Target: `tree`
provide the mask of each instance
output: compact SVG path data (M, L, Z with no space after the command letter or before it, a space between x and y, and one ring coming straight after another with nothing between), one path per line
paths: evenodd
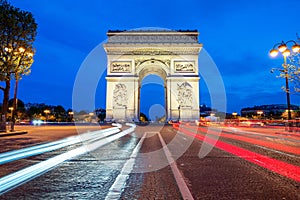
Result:
M294 92L299 93L300 93L300 53L295 53L288 57L289 63L289 79L291 83L294 88ZM300 41L299 37L298 40Z
M280 72L279 76L276 77L281 78L288 78L289 84L289 89L284 86L282 86L282 90L289 93L296 93L300 94L300 44L299 46L300 40L298 34L296 34L297 36L297 41L291 40L287 41L286 43L282 42L281 45L285 46L286 48L288 43L293 43L293 45L291 49L287 48L287 50L286 50L288 54L285 58L284 56L284 61L283 68L273 68L271 71L273 74L274 70L278 70ZM278 50L276 49L272 49L270 53L272 57L276 57L278 52ZM272 56L272 52L276 53ZM291 91L290 88L294 88ZM285 51L281 53L283 54Z
M99 118L99 122L102 122L100 123L104 122L104 121L106 117L106 110L101 108L99 108L95 110L95 112L98 118Z
M53 108L54 114L56 121L61 122L61 121L65 121L66 119L66 113L67 115L65 108L64 110L63 106L59 105L57 106L56 106Z
M144 113L140 113L140 121L143 122L148 122L149 120L145 114Z
M4 92L3 104L2 111L3 120L5 124L8 107L9 93L11 85L11 79L15 79L14 98L14 103L13 107L15 108L16 106L18 82L24 75L28 75L30 72L30 68L33 62L33 56L34 52L33 43L35 41L37 25L33 16L30 12L20 10L20 9L15 7L10 4L5 0L0 0L0 40L1 44L0 53L0 65L1 69L0 74L0 81L5 81L5 87L0 87ZM12 132L14 128L14 123L13 123L11 128ZM13 112L14 117L15 112Z
M15 115L14 117L18 119L22 119L26 118L26 112L25 105L23 101L19 99L16 100L18 101L16 101L13 98L9 100L8 105L10 113L10 120L12 120L12 116L13 112L14 111ZM16 110L15 111L13 107L15 101L16 102L17 102L17 105L15 107Z

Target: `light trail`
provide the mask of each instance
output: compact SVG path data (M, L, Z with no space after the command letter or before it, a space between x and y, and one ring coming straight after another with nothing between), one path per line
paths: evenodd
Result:
M51 158L29 167L23 169L8 175L0 178L0 195L5 193L14 188L29 181L34 178L41 175L50 170L56 167L60 164L66 161L82 155L95 150L105 145L126 135L134 131L136 126L132 124L125 124L131 127L121 132L106 138L103 138L98 141L95 141L88 143L84 146L82 146L64 153Z
M281 154L287 156L294 158L300 158L299 156L294 155L286 153L272 149L265 147L257 145L254 146L267 150L272 151L273 151L273 152Z
M233 139L245 142L252 144L254 144L270 148L277 150L282 151L289 153L294 153L292 154L300 155L300 148L298 147L289 146L280 144L276 144L272 142L268 141L264 141L257 139L247 137L239 135L233 135L225 134L221 134L221 137L226 138ZM198 131L198 130L205 133L207 130L207 129L189 126L188 127L196 131ZM213 131L214 130L210 130L206 133L210 134L219 135L219 132Z
M137 154L140 149L143 142L146 137L146 133L145 132L142 138L141 138L139 142L134 149L130 157L131 158L127 160L122 169L120 173L111 187L105 199L108 200L115 199L119 199L123 190L127 180L133 168Z
M178 125L173 125L173 127L184 133L200 140L206 143L214 146L222 150L230 153L255 164L270 170L286 177L294 180L298 182L300 182L300 167L290 164L259 154L227 143L215 140L215 139L207 137L206 138L203 136L182 128L179 128Z
M60 140L44 144L34 146L17 150L12 151L0 154L0 165L3 164L20 159L37 155L47 152L59 149L67 146L72 145L90 140L97 140L110 135L116 133L120 131L118 127L112 127L114 128L110 128L97 131L90 132L75 136L73 136Z
M254 136L260 136L272 138L278 138L279 134L280 135L280 139L291 141L298 143L300 143L300 139L298 135L294 134L283 134L279 132L270 132L270 131L266 132L258 132L259 128L258 130L253 130L247 131L240 128L226 127L222 127L222 130L223 128L224 132L235 133L242 134L246 134ZM268 130L269 129L264 129L264 131ZM217 128L216 128L217 130L221 128ZM272 131L276 131L277 130L272 130Z

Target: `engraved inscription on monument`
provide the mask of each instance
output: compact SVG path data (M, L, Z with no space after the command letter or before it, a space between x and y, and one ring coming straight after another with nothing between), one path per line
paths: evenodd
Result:
M110 70L111 73L131 73L132 69L131 64L133 64L129 61L115 61L111 63Z
M174 61L174 64L175 72L182 73L194 73L195 71L195 66L194 68L195 62L193 61Z

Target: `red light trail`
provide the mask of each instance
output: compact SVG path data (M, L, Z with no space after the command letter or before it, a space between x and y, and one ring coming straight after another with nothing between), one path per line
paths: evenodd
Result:
M262 141L258 139L250 138L244 136L223 134L222 133L221 137L233 139L246 142L249 143L258 145L270 148L277 150L283 151L289 153L300 155L300 148L296 147L293 147L279 144L275 144L272 142ZM212 131L214 130L209 130L209 134L216 134L220 135L220 132ZM198 130L202 132L206 132L207 129L202 128L198 128Z
M197 134L181 127L180 128L178 124L175 125L174 123L173 127L184 133L200 140L203 141L205 140L206 143L213 145L218 148L222 150L230 153L246 160L255 164L263 167L277 173L294 180L300 182L300 167L283 162L254 152L235 146L221 141L218 141L212 138Z

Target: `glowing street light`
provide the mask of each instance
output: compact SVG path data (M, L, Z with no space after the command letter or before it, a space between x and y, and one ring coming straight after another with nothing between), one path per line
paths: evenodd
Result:
M44 110L45 115L46 113L46 123L48 120L48 116L50 112L50 110L46 109L47 110Z
M263 111L257 111L257 114L262 115L263 113Z
M20 53L24 53L25 52L25 48L21 47L20 46L19 51Z
M261 118L263 113L265 112L259 110L258 112L257 110L257 113L260 117Z
M237 115L237 112L233 112L232 114L234 117L235 119Z
M9 107L9 109L11 113L11 117L13 117L13 113L14 107Z
M33 57L33 52L29 49L27 49L21 46L13 52L13 56L15 56L17 57L16 61L18 66L16 71L14 72L15 74L15 82L13 102L13 106L14 110L12 112L12 116L11 131L14 131L15 118L17 107L17 97L18 85L20 77L19 70L23 68L22 67L20 68L19 66L23 65L22 60L23 59L25 58L30 59ZM6 52L12 52L12 49L7 47L5 49Z
M90 122L91 124L94 114L93 112L92 112L89 113L90 118Z
M290 40L286 42L282 41L281 43L276 43L270 51L269 53L271 57L275 57L278 56L279 52L281 53L284 59L284 63L282 64L283 68L282 70L279 70L284 73L285 77L285 82L286 86L285 89L287 101L288 119L289 120L291 120L291 115L290 100L290 96L289 83L288 79L289 77L288 70L287 57L291 55L291 51L295 53L300 53L300 45L296 42L294 40ZM293 43L292 47L290 49L288 46L289 43ZM274 70L270 71L273 72L273 71Z

